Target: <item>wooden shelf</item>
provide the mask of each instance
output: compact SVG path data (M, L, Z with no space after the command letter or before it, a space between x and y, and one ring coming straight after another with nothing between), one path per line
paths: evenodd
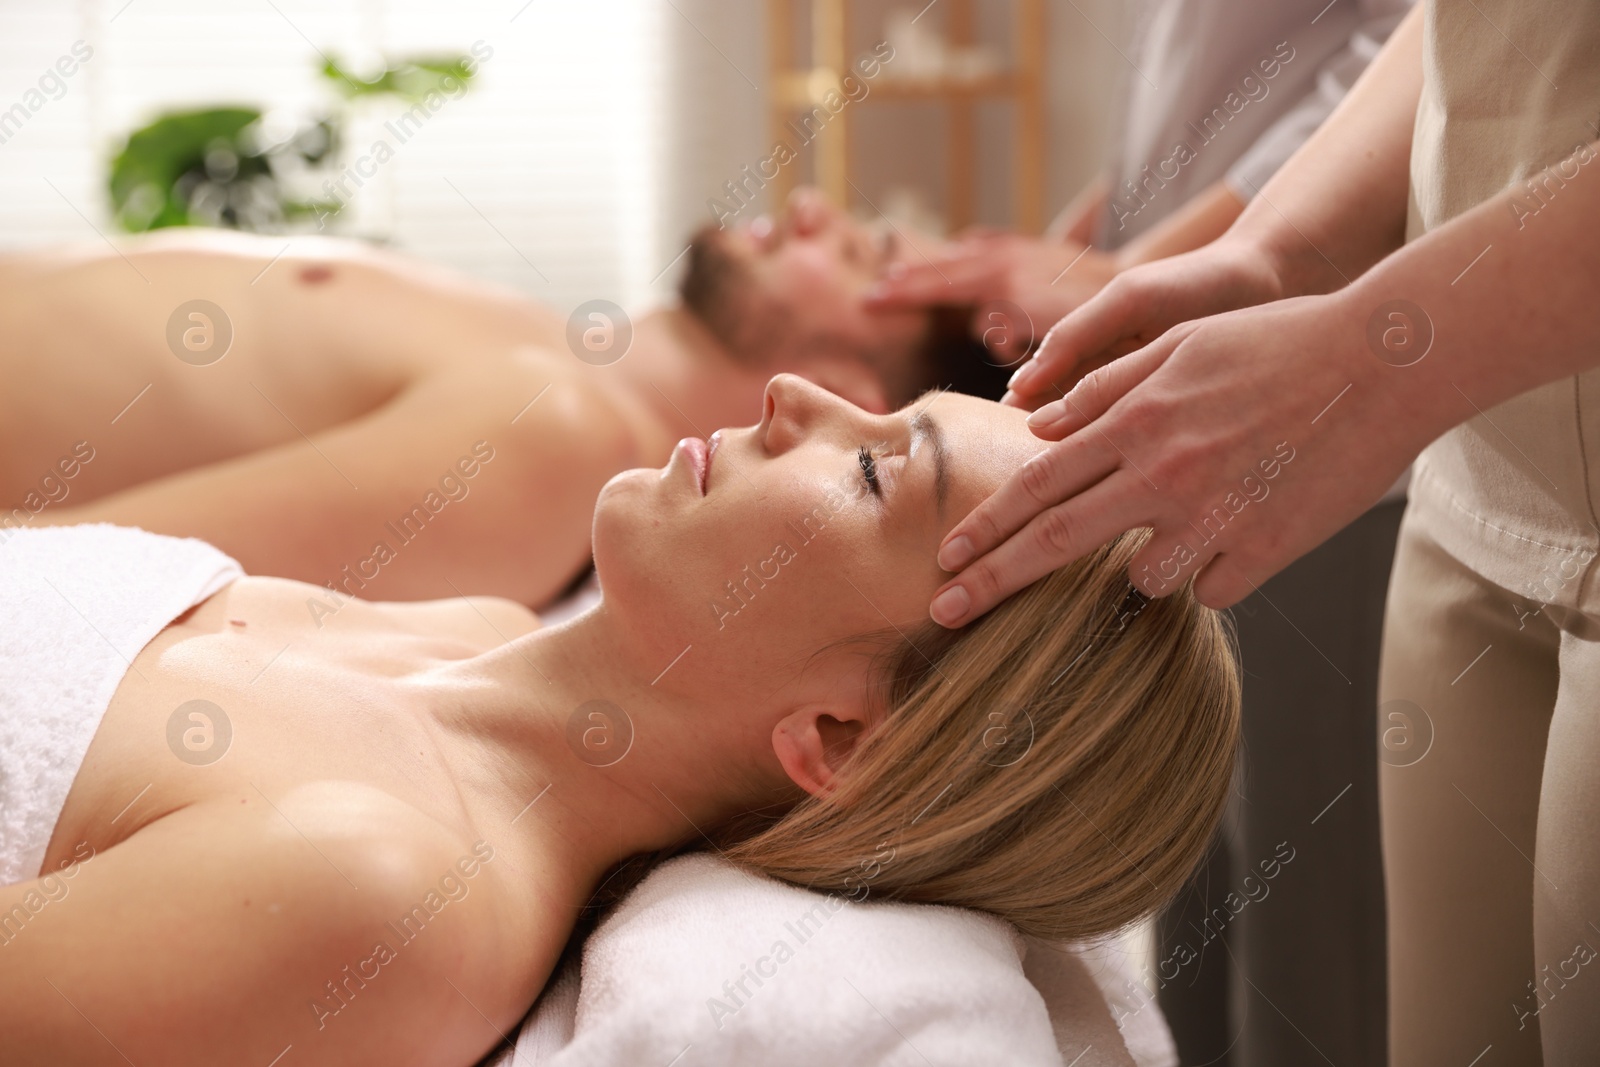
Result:
M873 97L899 101L914 100L976 99L1016 96L1022 91L1022 82L1009 72L970 79L928 79L894 78L884 73L872 82L868 101ZM789 108L797 109L818 105L826 88L837 88L839 80L833 72L818 68L810 72L792 72L775 79L775 91L780 103Z
M1014 0L1015 66L1012 70L974 78L896 78L885 69L873 80L869 94L833 116L814 142L817 184L839 204L849 206L855 198L850 140L851 109L879 102L928 101L945 107L948 121L946 225L953 232L971 224L975 215L976 151L973 106L981 101L1010 101L1016 112L1012 166L1015 225L1026 232L1038 232L1043 224L1043 152L1045 8L1042 0ZM849 0L810 0L812 68L793 67L793 0L768 0L768 39L770 76L769 125L775 139L782 142L788 121L797 113L820 105L827 91L839 88L839 71L847 69ZM972 0L945 0L946 40L953 46L969 45L972 40ZM794 177L786 168L777 178L774 193L781 200L793 186Z
M874 83L873 94L892 99L973 99L988 97L1004 97L1020 95L1024 90L1024 82L1008 72L971 79L921 79L881 77Z

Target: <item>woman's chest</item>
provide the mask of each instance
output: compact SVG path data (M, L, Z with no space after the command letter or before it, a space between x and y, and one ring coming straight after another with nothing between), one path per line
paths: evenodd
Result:
M190 915L185 937L234 945L246 920L270 925L275 952L237 961L269 979L268 988L305 989L291 1007L298 1018L313 1004L318 1022L350 1032L379 1005L415 1020L440 1017L439 975L448 975L484 1018L507 1031L537 994L560 952L587 888L565 854L533 832L534 822L493 818L494 775L462 773L482 752L439 723L471 712L432 668L485 650L472 627L499 604L375 605L353 600L316 626L306 601L318 588L274 579L240 579L174 622L135 655L104 713L55 830L43 867L50 871L78 859L101 877L164 886L209 906ZM301 967L293 983L268 973L279 964ZM223 916L206 928L205 913Z
M482 649L444 625L419 626L405 613L353 600L335 618L316 620L308 604L318 591L302 583L250 578L237 581L170 625L135 655L111 698L61 813L44 866L86 844L97 852L115 845L154 820L193 804L226 798L273 803L276 796L311 782L337 782L382 791L446 824L469 824L472 817L449 771L448 744L417 681L431 665L469 656Z

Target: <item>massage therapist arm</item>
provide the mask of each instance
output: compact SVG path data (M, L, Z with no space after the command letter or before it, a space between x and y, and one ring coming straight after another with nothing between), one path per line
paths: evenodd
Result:
M999 356L1008 359L1018 331L1031 343L1049 325L1086 303L1120 273L1142 264L1196 249L1219 237L1241 213L1243 205L1221 180L1201 192L1166 219L1117 252L1103 251L1072 239L1056 241L1007 232L981 232L961 238L937 258L919 263L907 261L897 264L868 295L869 306L886 310L946 305L974 307L970 330ZM1023 312L1025 322L1013 322L994 302L1012 303ZM1080 363L1079 373L1090 368Z
M1086 302L1117 275L1142 265L1202 248L1224 234L1258 192L1325 122L1368 66L1367 60L1396 28L1392 11L1410 5L1408 0L1358 0L1355 24L1347 45L1329 53L1330 38L1303 42L1312 57L1299 62L1322 63L1300 97L1276 99L1277 117L1250 145L1233 145L1227 173L1204 188L1180 186L1178 205L1112 251L1083 247L1094 240L1095 223L1116 216L1114 229L1121 231L1143 201L1144 192L1122 192L1116 205L1109 205L1112 179L1104 173L1074 199L1040 240L1013 234L956 243L939 263L905 263L872 294L878 307L947 303L980 305L972 327L1007 357L1011 330L994 330L1009 318L980 306L1000 300L1019 306L1030 322L1018 325L1030 346L1039 333ZM1182 128L1176 120L1190 104L1175 98L1160 103L1130 101L1130 127L1150 127L1138 143L1148 149L1165 146L1160 159L1150 155L1144 177L1161 188L1187 160L1156 129L1165 127L1174 138ZM1185 45L1170 45L1168 57L1192 68L1176 76L1195 88L1208 68L1217 75L1232 66L1222 55L1206 56L1208 45L1192 41ZM1238 88L1241 100L1264 100L1271 81L1297 53L1283 40ZM1126 342L1059 370L1054 382L1063 389L1093 368L1140 345ZM1231 0L1211 7L1211 14L1245 20L1275 5L1254 0ZM1410 78L1385 82L1384 89L1405 96ZM1276 40L1265 27L1256 27L1256 40ZM1334 20L1319 29L1332 30Z
M1222 237L1198 250L1140 266L1119 275L1092 301L1056 325L1031 360L1012 377L1010 402L1031 408L1061 397L1059 386L1077 378L1076 370L1148 344L1181 322L1287 297L1329 292L1347 283L1404 243L1412 129L1421 88L1422 6L1409 13L1327 122L1275 174Z
M952 626L979 615L1000 597L1129 527L1152 526L1156 534L1130 567L1130 579L1157 596L1197 573L1196 594L1210 606L1229 606L1373 504L1419 451L1442 432L1507 398L1600 363L1600 310L1591 297L1600 254L1588 237L1600 223L1600 182L1585 180L1596 147L1584 144L1557 168L1560 190L1530 214L1527 189L1514 186L1413 242L1332 295L1295 297L1182 324L1137 352L1092 374L1035 415L1035 433L1057 443L1025 466L951 532L941 546L941 565L961 572L935 594L933 618ZM1332 290L1395 240L1403 212L1405 128L1392 102L1363 80L1337 115L1269 185L1225 241L1271 267L1272 278L1289 294ZM1061 346L1089 346L1170 311L1157 289L1124 306L1119 327L1112 302L1129 296L1109 292L1063 324L1047 342L1029 387L1044 379ZM1367 341L1375 320L1379 339L1389 327L1433 330L1426 358L1404 367ZM1402 81L1397 55L1415 61L1420 26L1413 14L1367 77ZM1205 309L1205 285L1193 278L1169 291L1167 302ZM1385 304L1407 300L1425 315L1393 320ZM1276 227L1263 213L1281 211Z

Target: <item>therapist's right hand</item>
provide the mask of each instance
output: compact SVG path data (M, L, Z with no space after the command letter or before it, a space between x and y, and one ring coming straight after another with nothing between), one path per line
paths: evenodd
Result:
M1192 579L1195 599L1211 608L1227 608L1372 506L1428 441L1472 413L1464 394L1447 385L1448 364L1396 365L1376 355L1365 335L1372 313L1388 293L1368 287L1333 294L1282 300L1179 325L1148 346L1090 374L1065 398L1038 410L1028 421L1035 435L1050 442L947 534L938 553L939 566L954 572L929 605L933 620L947 627L963 625L1030 583L1133 528L1153 530L1129 564L1128 577L1146 596L1166 596Z
M1194 251L1134 267L1116 276L1099 294L1054 325L1032 357L1013 374L1003 403L1032 410L1061 397L1088 371L1149 344L1183 322L1272 301L1287 295L1275 263L1254 244L1225 236Z

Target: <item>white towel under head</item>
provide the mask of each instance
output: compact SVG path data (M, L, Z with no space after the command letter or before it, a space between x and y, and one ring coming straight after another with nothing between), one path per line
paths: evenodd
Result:
M658 866L598 927L583 947L581 983L572 972L557 975L520 1034L514 1053L498 1061L504 1067L561 1067L645 1063L692 1067L759 1063L772 1067L872 1064L876 1067L940 1067L981 1063L1090 1067L1132 1067L1101 992L1074 954L1032 944L1000 919L963 909L887 902L858 903L807 891L744 871L713 855L696 852Z
M76 775L113 694L135 655L175 617L244 573L235 560L203 541L159 535L135 528L103 524L0 530L0 886L37 878L49 842Z

